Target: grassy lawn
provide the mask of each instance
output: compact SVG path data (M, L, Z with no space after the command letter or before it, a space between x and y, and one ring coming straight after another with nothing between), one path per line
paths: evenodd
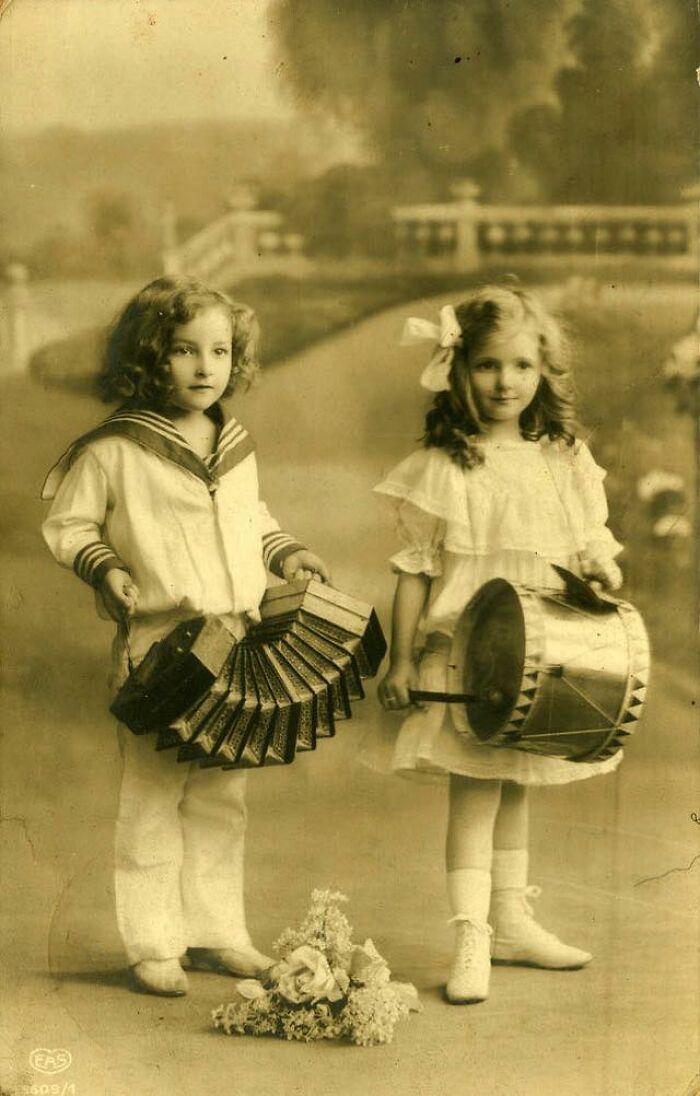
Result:
M648 508L637 493L639 479L655 469L683 476L688 492L688 510L692 512L697 472L691 416L678 414L672 396L665 390L659 373L674 341L693 326L695 299L690 286L686 293L660 298L652 294L625 294L619 302L609 301L604 308L582 305L568 312L569 325L578 351L576 375L585 430L599 463L608 470L606 485L613 529L626 550L621 560L626 579L624 595L638 605L655 640L656 652L694 676L697 671L697 618L698 592L694 574L692 539L654 538Z

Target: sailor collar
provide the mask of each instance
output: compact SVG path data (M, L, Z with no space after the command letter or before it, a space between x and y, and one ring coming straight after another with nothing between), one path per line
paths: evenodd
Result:
M247 431L234 417L228 418L220 405L216 404L207 412L220 429L215 451L205 459L201 458L167 417L152 410L125 405L97 426L76 440L63 454L48 474L41 493L42 499L51 499L73 462L89 443L105 437L124 437L199 478L213 494L222 477L255 450L254 443Z

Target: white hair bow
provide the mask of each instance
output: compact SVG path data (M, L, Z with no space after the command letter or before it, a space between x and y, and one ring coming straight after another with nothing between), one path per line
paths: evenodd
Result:
M421 386L432 392L449 391L449 375L456 346L461 345L462 333L453 305L445 305L440 310L440 324L412 316L406 320L400 341L401 346L415 345L420 342L429 341L438 344L429 362L420 377Z

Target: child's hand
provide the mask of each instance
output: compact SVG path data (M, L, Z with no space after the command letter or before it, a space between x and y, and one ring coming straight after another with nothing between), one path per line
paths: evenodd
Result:
M117 568L112 568L105 575L100 585L100 592L105 606L111 618L118 623L124 623L134 612L138 603L139 591L128 572Z
M387 710L398 710L408 707L414 703L411 699L409 690L417 688L417 672L412 659L401 660L392 663L387 673L378 686L378 696L381 704Z
M310 579L319 579L323 582L330 583L330 574L327 567L322 559L313 553L305 549L300 549L286 557L282 566L283 578L288 582Z
M582 554L580 560L582 575L595 588L614 591L619 589L623 583L623 575L618 565L612 559L600 559L594 556Z

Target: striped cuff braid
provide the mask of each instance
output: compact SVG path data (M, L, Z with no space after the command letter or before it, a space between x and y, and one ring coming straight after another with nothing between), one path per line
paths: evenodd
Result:
M106 573L112 569L120 569L128 572L128 567L118 558L110 547L102 542L97 541L84 546L77 554L73 562L73 568L78 577L93 587L98 587Z
M304 550L305 546L296 541L289 535L281 531L277 531L263 535L263 560L266 568L279 577L284 577L282 569L284 563L288 556L297 551Z

